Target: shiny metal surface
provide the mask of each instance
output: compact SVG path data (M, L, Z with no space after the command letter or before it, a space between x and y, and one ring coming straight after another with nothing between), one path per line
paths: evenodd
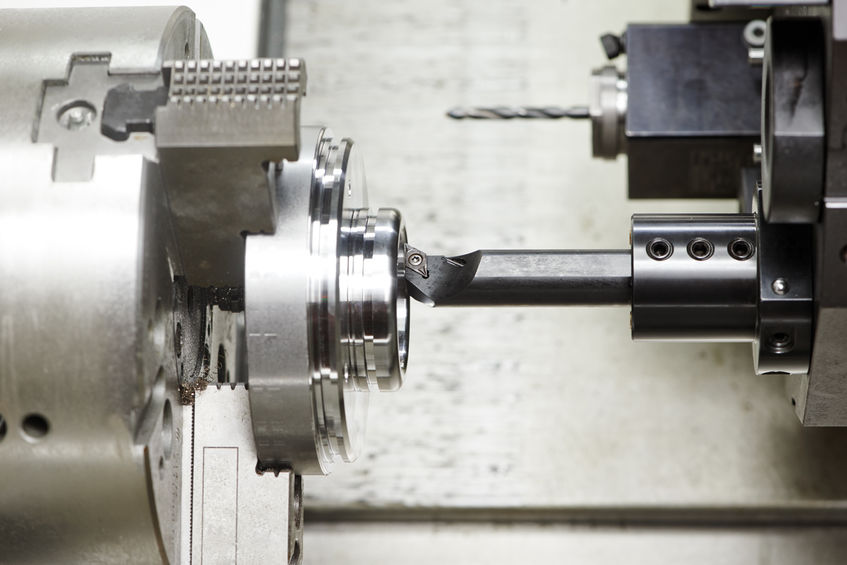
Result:
M5 285L0 301L0 409L9 430L0 444L0 471L5 487L0 490L0 544L3 561L84 563L99 562L146 563L178 558L179 504L182 441L172 320L174 306L172 280L181 268L165 218L166 203L157 168L140 155L96 155L90 182L55 182L52 177L54 149L50 143L33 143L43 86L66 79L72 55L110 53L109 72L156 71L165 58L205 53L209 45L192 12L183 8L0 11L5 39L0 46L0 117L2 121L0 165L4 181L0 189L0 271Z
M697 340L708 341L753 341L757 322L758 270L753 251L745 260L734 257L729 252L734 241L742 240L750 247L756 246L757 236L756 218L752 215L634 215L632 221L632 337L637 340L652 339L675 341ZM666 253L669 244L671 253L658 258L656 252Z
M155 161L155 148L152 136L144 134L135 135L121 143L116 143L101 134L102 112L100 108L105 91L130 80L136 88L154 89L161 86L162 78L154 73L135 74L130 78L124 73L110 74L111 54L105 53L98 56L75 56L68 63L66 77L46 84L38 111L39 117L35 138L36 142L54 145L55 151L51 172L53 180L61 182L90 180L94 170L95 155L112 154L140 154ZM77 124L67 120L76 112L83 112Z
M296 472L313 465L321 473L328 460L356 458L362 432L367 391L399 388L408 355L409 309L402 272L405 229L398 211L366 209L365 184L359 156L351 140L334 140L325 130L312 129L303 164L287 161L284 167L271 157L286 158L286 152L256 132L238 130L267 109L254 107L250 92L237 104L242 94L217 99L188 86L178 99L170 98L179 108L157 113L155 144L152 128L118 140L100 134L106 91L125 82L141 89L160 89L169 80L173 98L178 84L235 83L235 89L247 87L248 77L217 77L216 70L243 65L206 59L212 56L204 33L189 9L1 13L2 23L32 36L33 57L13 64L13 53L0 53L0 69L8 79L1 94L10 98L2 166L9 182L0 190L2 276L16 286L3 297L0 365L1 467L4 476L27 477L26 486L0 494L0 562L300 562L302 504ZM245 319L239 311L244 301L233 255L220 244L216 254L186 243L180 222L189 208L192 221L190 238L206 239L244 198L261 206L269 182L275 199L266 208L276 215L277 198L291 207L278 215L286 224L271 258L286 276L271 279L275 299L294 285L303 314L275 320L284 325L302 319L301 333L260 333L259 339L280 338L289 349L283 362L302 362L295 373L307 383L289 378L281 395L301 412L282 406L285 431L258 441L282 443L290 459L261 459L252 437L254 412L262 416L262 400L278 411L279 379L262 390L261 358L246 360L245 346L256 327L249 307ZM303 66L298 61L256 61L243 63L272 73L261 88L285 88L280 97L300 98ZM80 26L88 20L113 26L94 42L79 41L61 25ZM284 149L299 143L299 128L260 123L288 141ZM200 270L235 276L212 281L234 287L209 286L210 279L190 275L183 260ZM121 57L125 44L110 34L125 34L149 59ZM273 223L236 230L234 247L243 247L242 231L273 231ZM28 89L30 106L14 106L15 89ZM25 245L14 237L48 220ZM298 104L292 104L283 121L297 127ZM290 262L305 257L302 280ZM307 455L296 460L298 442L307 444ZM159 75L165 60L198 58L172 63ZM220 190L236 191L234 198L221 198ZM248 366L256 380L245 388ZM249 153L224 150L228 142Z
M341 342L347 346L349 378L356 389L363 391L394 391L400 388L408 360L409 340L409 295L406 287L403 252L406 241L405 227L400 213L392 209L379 209L374 215L365 210L346 210L344 225L340 228L341 246L338 281L344 312L341 322Z
M454 257L427 255L427 277L408 268L407 275L411 296L429 306L566 306L629 305L631 301L631 256L629 251L597 251L484 250Z
M246 342L249 359L249 379L253 425L259 458L267 461L292 459L298 462L298 471L305 473L322 472L325 455L315 446L318 432L315 426L308 357L309 353L306 289L310 272L309 227L307 222L312 192L312 178L316 146L322 134L321 129L308 129L302 133L301 160L286 164L277 183L278 210L280 214L277 231L273 236L249 236L245 245L245 306Z
M763 65L762 108L762 212L767 220L774 223L813 223L818 221L821 212L819 207L824 181L824 166L826 147L825 121L826 55L824 25L818 18L785 19L777 17L768 19Z
M613 159L626 151L626 136L625 125L627 106L627 85L625 75L617 70L614 65L607 65L592 72L590 86L590 101L589 110L592 126L592 148L594 156L606 159Z
M813 315L814 286L813 277L813 266L814 258L809 251L814 246L812 226L796 224L771 224L760 221L758 242L759 284L759 293L757 337L753 347L754 362L757 373L777 373L804 374L809 371L814 328ZM796 396L790 400L796 405Z
M383 209L369 215L364 173L357 147L348 139L336 140L327 129L306 128L299 161L285 164L277 182L280 215L277 234L248 236L246 250L245 309L251 406L260 463L270 468L289 466L300 474L328 473L334 460L354 461L362 447L368 390L394 390L401 385L408 347L408 298L402 278L402 249L406 235L399 212Z
M302 480L289 471L257 473L257 456L253 437L248 393L243 385L218 387L212 386L196 393L193 406L184 407L185 434L192 439L185 466L194 471L184 475L184 490L192 490L190 519L183 522L190 527L189 535L183 538L192 548L181 563L269 563L276 562L294 565L301 563L303 552Z
M280 163L283 159L296 160L300 150L300 101L306 90L306 65L298 59L217 60L167 61L163 72L169 79L167 103L155 110L156 150L167 184L177 242L187 257L185 276L189 284L202 287L244 287L244 233L274 233L278 216L273 179L268 178L267 163Z

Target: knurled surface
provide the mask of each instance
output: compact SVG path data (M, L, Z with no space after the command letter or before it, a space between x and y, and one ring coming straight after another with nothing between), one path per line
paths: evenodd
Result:
M229 60L194 60L169 62L164 66L170 71L169 94L169 101L175 104L231 103L245 105L277 105L292 101L305 94L305 67L299 59L280 59Z

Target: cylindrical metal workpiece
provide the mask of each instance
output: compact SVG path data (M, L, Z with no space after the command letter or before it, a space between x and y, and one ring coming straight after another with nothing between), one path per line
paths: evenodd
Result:
M407 361L409 328L409 298L402 269L402 251L406 242L406 233L401 214L393 209L380 208L375 214L366 209L347 210L340 231L339 273L338 282L343 314L340 319L340 340L347 350L347 372L352 386L358 391L394 391L401 387Z
M634 215L632 222L632 339L676 341L750 341L754 340L757 321L758 273L756 254L757 237L756 217L751 214L714 214L710 215Z
M411 292L415 298L434 306L556 306L629 305L631 293L631 260L629 251L596 251L482 250L457 257L428 256L428 277L415 276Z
M336 460L355 461L363 444L368 392L394 390L401 386L408 352L409 308L404 271L406 233L401 215L395 210L381 208L372 214L367 207L367 192L363 165L356 145L349 138L336 138L329 129L303 127L300 160L287 162L278 175L278 228L274 234L249 235L246 242L245 318L252 420L260 464L266 469L289 468L300 474L326 474Z

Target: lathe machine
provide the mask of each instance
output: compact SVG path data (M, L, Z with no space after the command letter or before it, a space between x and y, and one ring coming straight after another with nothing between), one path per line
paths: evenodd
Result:
M584 106L454 108L452 119L585 119L591 121L593 154L609 160L626 154L630 198L718 198L738 200L737 213L634 215L628 248L607 250L486 249L450 256L417 245L399 210L370 205L359 147L324 124L300 123L301 105L307 104L307 63L298 57L216 60L203 27L188 8L45 9L0 11L0 172L0 535L0 563L301 563L303 556L303 476L324 474L361 454L368 395L400 390L410 354L410 300L436 307L599 306L630 308L633 340L750 342L753 372L786 380L785 410L794 410L801 426L847 426L847 153L843 133L847 123L847 2L713 0L693 3L690 23L635 26L601 38L610 64L591 73L589 103Z

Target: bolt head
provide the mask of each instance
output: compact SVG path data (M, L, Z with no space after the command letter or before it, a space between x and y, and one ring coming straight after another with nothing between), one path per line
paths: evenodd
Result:
M787 281L783 278L776 278L772 283L772 289L775 294L782 296L788 293L790 287Z
M69 130L74 131L83 129L89 126L94 120L96 116L96 112L91 104L85 101L79 100L73 102L62 109L57 117L59 124L63 127Z
M423 261L423 257L419 254L415 253L416 254L411 254L408 258L408 263L413 266L417 266L421 265Z
M762 159L763 152L763 148L761 144L754 144L753 149L753 163L761 163Z

